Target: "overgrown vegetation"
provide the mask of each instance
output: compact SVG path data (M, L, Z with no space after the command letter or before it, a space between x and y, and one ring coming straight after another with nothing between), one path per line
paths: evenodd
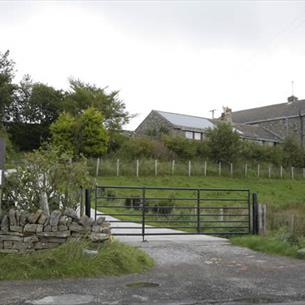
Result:
M0 254L0 280L15 280L38 279L63 278L93 277L108 276L116 276L126 274L143 272L151 268L154 264L152 259L142 250L117 242L106 242L97 247L98 255L89 255L84 253L82 249L94 249L92 244L86 242L72 241L57 248L45 251L20 255L8 254Z
M305 236L298 237L283 230L279 230L278 232L270 234L266 236L262 236L254 235L250 236L232 237L231 240L232 244L249 248L253 250L267 253L275 255L289 256L291 257L304 259L305 255L298 252L298 250L305 248Z
M80 201L80 189L91 186L91 182L88 171L86 159L82 158L72 162L72 156L68 153L60 152L57 147L48 144L40 149L26 155L21 163L15 167L16 171L7 177L4 186L4 193L3 200L7 208L11 205L23 210L30 211L34 211L39 208L43 209L48 215L50 210L69 207L76 208Z

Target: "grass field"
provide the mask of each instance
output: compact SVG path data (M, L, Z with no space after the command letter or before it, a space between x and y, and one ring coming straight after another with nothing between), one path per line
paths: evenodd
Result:
M289 228L289 221L293 222L293 230L298 231L298 234L303 234L305 230L305 181L300 180L258 179L243 179L216 177L198 177L172 176L158 177L154 176L150 177L99 177L97 181L98 185L111 186L147 186L209 188L241 188L250 189L251 192L257 192L258 196L259 202L267 204L268 228L271 230L277 230L283 227ZM181 230L190 231L196 231L196 192L184 191L182 194L174 193L176 199L180 196L193 198L189 203L176 200L176 204L189 205L193 210L184 214L178 209L173 210L172 217L167 217L163 216L155 218L151 218L147 217L147 224L155 226L186 226ZM133 209L128 210L124 209L104 209L103 212L114 213L127 213L131 215L118 217L125 220L141 220L141 212ZM215 230L209 230L208 225L203 221L211 220L211 225L220 226L227 226L221 222L219 214L221 210L214 211L218 216L210 218L202 217L204 229L208 229L202 232L215 232ZM246 220L246 218L225 216L225 220L235 220L235 225L241 227L247 225L241 221L239 224L236 220ZM164 191L155 191L149 195L153 197L170 197L172 192L168 192L166 196ZM221 198L224 194L225 197L232 196L227 191L218 194ZM213 202L214 205L225 206L224 202ZM154 223L152 219L163 220L162 224ZM194 214L192 218L184 216L189 213ZM123 191L117 191L116 196L120 196ZM173 223L166 223L166 219L170 219ZM137 195L141 198L141 190ZM223 231L220 227L216 232ZM228 225L229 232L233 232ZM148 216L153 213L148 211ZM206 214L207 210L200 213ZM241 232L247 231L247 229L243 229ZM117 205L124 204L123 201ZM190 230L188 226L194 227ZM233 221L230 225L234 226ZM291 216L295 216L292 220ZM218 224L215 220L219 220ZM233 211L232 209L228 214Z
M241 179L234 178L214 177L190 177L180 176L170 177L172 176L158 177L152 176L148 177L99 177L96 182L100 185L152 186L188 187L215 188L247 188L251 190L251 192L257 192L258 196L259 202L265 203L270 207L288 209L294 208L305 210L305 180L292 180L266 179L245 178Z
M272 254L303 258L297 251L305 246L305 181L301 180L260 179L259 180L254 178L242 179L217 177L192 177L178 176L156 177L151 177L100 177L97 181L99 185L154 186L187 187L214 188L247 188L254 192L258 193L259 202L267 204L268 227L269 231L267 235L263 236L253 236L249 235L231 238L233 244L250 248L254 250ZM293 225L291 226L291 220Z

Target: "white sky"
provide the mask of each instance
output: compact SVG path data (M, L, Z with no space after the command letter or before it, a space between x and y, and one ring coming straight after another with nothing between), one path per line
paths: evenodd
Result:
M291 93L291 80L295 82L295 95L305 99L305 1L119 1L0 1L0 50L3 52L9 49L18 69L17 80L27 73L36 81L40 81L59 88L68 88L68 77L74 77L103 87L108 86L113 90L120 89L120 97L126 104L127 110L138 115L125 129L134 129L152 109L211 117L210 109L217 109L216 116L220 115L223 106L230 106L233 111L271 104L285 102Z

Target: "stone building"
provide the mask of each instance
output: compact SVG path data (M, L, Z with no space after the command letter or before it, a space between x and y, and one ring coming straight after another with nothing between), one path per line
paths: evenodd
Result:
M158 137L163 134L179 135L189 139L203 140L205 131L209 128L214 128L216 125L218 120L214 120L201 117L154 110L153 109L150 113L135 130L135 135L141 136L145 135ZM261 126L241 124L232 123L233 127L243 140L251 141L273 145L279 143L283 140L274 133L270 131L266 128ZM231 122L231 110L228 108L224 108L224 113L220 120Z
M295 136L300 142L302 146L304 143L304 127L305 105L305 100L298 100L298 98L294 96L291 96L286 103L277 104L261 107L251 109L232 112L232 119L234 123L243 124L249 126L259 126L269 130L269 131L275 133L279 138L283 139L288 136Z

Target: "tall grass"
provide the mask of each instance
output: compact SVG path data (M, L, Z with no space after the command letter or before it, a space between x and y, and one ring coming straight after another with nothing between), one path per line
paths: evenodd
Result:
M26 254L0 254L0 280L42 279L58 278L96 277L100 276L119 275L131 273L138 273L147 270L153 266L153 260L145 253L141 250L115 241L102 243L97 249L99 254L91 256L83 253L83 249L88 248L97 247L85 241L71 241L56 248L48 250Z

